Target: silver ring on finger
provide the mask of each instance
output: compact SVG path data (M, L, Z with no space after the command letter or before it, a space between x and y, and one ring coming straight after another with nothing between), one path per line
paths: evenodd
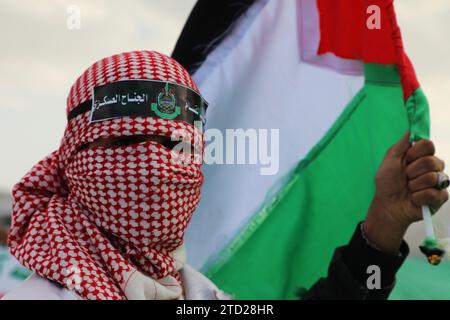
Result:
M448 188L450 185L450 179L448 175L443 172L437 172L437 182L435 188L439 190L442 190Z

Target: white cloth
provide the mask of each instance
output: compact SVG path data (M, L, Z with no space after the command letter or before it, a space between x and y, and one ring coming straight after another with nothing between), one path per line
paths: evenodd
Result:
M3 296L2 300L83 300L76 293L65 288L60 287L46 279L43 278L36 274L32 274L31 276L16 287ZM228 300L232 298L220 290L205 276L188 265L185 265L180 272L184 286L185 296L185 300Z

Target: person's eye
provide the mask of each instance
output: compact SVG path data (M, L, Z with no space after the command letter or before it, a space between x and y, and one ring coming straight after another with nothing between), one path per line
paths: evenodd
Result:
M137 143L143 142L142 139L141 139L137 137L122 137L124 138L119 138L115 140L111 143L111 146L116 146L118 147L131 145Z

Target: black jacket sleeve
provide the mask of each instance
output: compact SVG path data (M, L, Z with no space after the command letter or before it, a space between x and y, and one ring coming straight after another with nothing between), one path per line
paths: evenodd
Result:
M336 249L333 257L328 269L328 274L326 278L320 278L306 293L301 294L301 298L307 300L386 300L394 287L395 283L395 275L403 263L409 253L409 248L405 242L402 243L399 254L395 256L383 253L370 245L364 236L360 222L357 227L348 245ZM368 271L368 267L373 265L379 267L380 282L378 288L369 289L367 284L368 280L373 284L369 278L374 272Z

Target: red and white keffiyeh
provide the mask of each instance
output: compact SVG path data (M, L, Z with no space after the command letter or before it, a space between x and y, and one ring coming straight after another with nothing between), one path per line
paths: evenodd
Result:
M169 136L177 131L187 142L196 141L202 151L203 139L201 131L186 122L148 117L125 117L90 123L90 111L72 118L68 123L59 149L35 165L13 189L13 212L9 240L10 251L24 266L44 277L74 291L82 297L88 299L176 299L182 297L182 287L178 271L184 264L183 238L185 229L200 198L200 189L203 179L198 161L182 162L172 161L175 153L153 140L127 146L84 148L80 147L99 138L107 138L134 135L150 135ZM160 53L149 51L138 51L115 55L98 61L83 73L71 88L67 102L67 113L80 104L91 99L92 88L122 80L157 80L177 83L198 91L197 87L185 69L174 60Z

